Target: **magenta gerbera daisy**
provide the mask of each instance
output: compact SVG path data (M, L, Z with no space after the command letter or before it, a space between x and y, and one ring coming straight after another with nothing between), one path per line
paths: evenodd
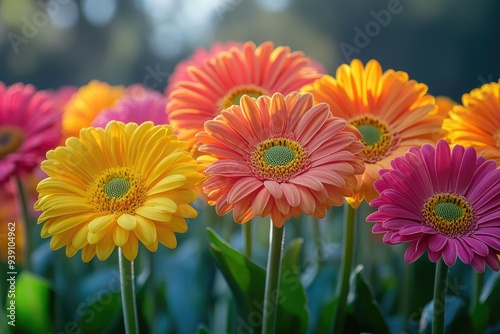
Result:
M451 150L449 144L442 140L434 147L428 143L420 149L413 147L403 156L394 159L391 163L393 169L380 171L381 178L373 184L381 196L369 203L378 210L367 217L367 221L376 223L373 228L373 233L385 233L383 240L386 244L410 243L405 254L405 260L410 263L416 260L427 250L429 259L434 263L442 257L447 266L452 266L456 261L457 256L465 263L470 264L477 272L483 272L486 264L497 272L500 268L500 262L497 256L500 251L500 172L495 161L479 157L474 149L457 145Z
M139 91L122 98L116 105L101 112L92 123L92 126L105 128L108 123L112 120L121 121L125 123L133 122L139 124L149 121L152 121L155 125L166 124L168 123L168 118L165 112L166 101L166 97L162 94L158 92L148 90L140 91L140 89L135 90Z
M31 85L26 85L18 83L8 87L0 81L0 184L5 182L15 175L19 175L32 171L45 157L45 153L57 145L61 137L60 122L61 115L53 103L48 92L38 91Z
M197 138L202 144L200 151L206 154L199 157L198 161L209 167L204 171L208 177L203 186L210 205L216 205L217 214L223 215L233 210L234 220L238 223L243 223L255 216L270 216L274 225L279 228L292 216L296 217L303 213L317 217L324 217L327 209L334 205L342 205L345 196L350 196L356 186L356 175L365 171L360 158L364 146L360 140L360 133L353 127L349 126L345 120L331 116L328 104L313 105L312 94L300 95L294 92L286 96L276 92L272 97L264 96L254 99L246 95L242 97L240 106L233 106L225 110L213 120L205 122L205 131L198 133Z

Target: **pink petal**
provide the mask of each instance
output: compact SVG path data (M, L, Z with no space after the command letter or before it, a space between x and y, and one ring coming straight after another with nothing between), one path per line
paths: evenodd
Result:
M302 118L299 122L296 129L297 140L303 145L307 145L309 141L313 138L315 133L321 128L326 119L330 114L329 108L327 104L318 104L309 110Z
M269 180L265 180L267 181L264 181L264 186L268 189L272 196L276 198L277 199L281 198L283 195L283 190L277 182Z
M287 183L282 183L281 186L283 190L285 197L289 204L293 207L297 207L299 206L301 197L298 189L295 185Z
M482 257L475 255L470 263L474 269L475 270L480 273L484 272L485 270L485 259Z
M404 257L406 262L411 263L415 261L424 253L427 248L427 242L426 242L421 239L414 241L408 246Z
M305 187L309 188L313 190L318 191L322 190L323 186L323 185L318 179L311 176L306 172L306 173L301 174L296 177L289 180L289 182L297 185L301 185Z
M457 239L457 243L456 244L459 258L465 263L471 263L472 260L475 255L474 254L474 253L468 244L462 239Z
M256 215L263 216L263 212L268 204L269 203L271 194L270 193L266 187L263 187L257 194L254 199L252 203L252 209L255 213Z
M469 237L462 237L461 239L467 244L470 246L471 250L481 256L487 256L489 252L489 249L484 243L477 239Z
M455 264L457 256L457 247L454 240L450 239L447 243L443 249L443 259L447 266L451 267Z
M380 211L390 216L402 218L404 218L417 221L421 220L421 217L412 212L398 206L390 204L385 204L380 207L379 210Z
M372 233L377 234L382 233L386 233L388 230L386 228L382 227L382 224L378 224L380 223L376 224L372 227Z
M495 271L499 271L500 269L500 260L496 254L492 253L489 254L489 255L485 257L486 264L493 270Z
M438 252L442 250L442 249L446 244L448 240L448 238L442 235L438 234L431 236L428 243L429 245L429 249L435 252Z
M239 180L235 183L231 189L228 194L228 203L235 203L239 201L261 187L262 186L262 182L253 177L247 177Z
M441 256L441 252L433 251L432 252L429 248L428 253L428 257L431 262L437 262Z

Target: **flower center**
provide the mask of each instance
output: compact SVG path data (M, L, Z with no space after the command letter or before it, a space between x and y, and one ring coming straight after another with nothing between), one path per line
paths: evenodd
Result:
M5 126L0 126L0 159L6 156L9 154L14 152L20 148L24 142L24 134L21 129L15 126L7 125L3 125Z
M422 213L426 224L436 230L436 231L449 237L453 237L462 236L471 232L474 226L474 214L472 208L465 197L447 193L441 193L435 195L428 199L423 208Z
M122 178L114 178L110 180L109 180L104 187L104 191L109 198L120 198L127 194L130 188L130 183L128 179Z
M108 214L117 213L126 213L133 214L137 208L144 204L146 191L143 178L138 174L126 167L117 167L115 168L110 168L101 173L92 183L88 189L88 198L90 203L94 206L94 210Z
M365 145L363 156L365 162L374 163L382 159L392 152L393 148L397 145L399 141L398 136L394 135L389 128L389 126L383 121L371 115L364 115L351 120L350 124L356 127L362 135L362 141Z
M278 182L284 182L309 168L310 163L308 159L306 150L296 141L286 138L281 137L266 140L258 144L253 152L250 156L248 163L254 174L261 179L267 179L274 180Z
M218 112L227 108L233 105L240 105L240 100L243 95L248 95L251 97L256 98L263 95L269 95L267 91L260 87L253 85L245 85L243 86L238 86L232 89L220 100L219 104L219 108Z
M493 136L493 137L495 141L496 147L500 149L500 130L498 130Z

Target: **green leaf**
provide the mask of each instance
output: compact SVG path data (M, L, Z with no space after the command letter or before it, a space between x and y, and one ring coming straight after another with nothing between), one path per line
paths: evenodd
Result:
M248 259L242 254L222 240L211 228L207 228L211 242L210 250L216 261L217 265L225 278L233 294L238 313L232 332L259 333L262 325L262 319L263 299L265 287L265 270ZM278 309L276 325L276 332L283 333L289 332L300 333L305 333L307 329L308 319L306 304L306 295L299 276L297 263L302 241L296 240L291 242L284 255L282 262L279 295L276 299L278 303Z
M457 296L447 295L445 299L445 305L444 309L445 315L444 324L446 333L472 333L473 331L472 323L464 300ZM431 333L433 313L433 300L424 307L421 317L419 327L419 333ZM442 306L436 311L441 312L443 311L443 306Z
M346 328L358 327L361 332L386 333L391 333L378 303L375 298L371 287L367 284L362 275L363 265L358 265L354 270L351 275L350 291L348 297L348 314L349 320L354 320L356 324L348 323L351 321L346 321Z
M0 309L0 318L2 319L6 319L6 321L0 321L0 333L9 334L11 334L10 328L13 327L7 323L10 321L11 321L11 319L7 317L7 316L3 307L1 308Z
M197 334L210 334L210 332L207 327L203 324L198 325Z
M7 283L9 286L6 303L6 310L9 321L14 321L15 327L10 328L15 332L40 333L50 333L53 329L51 313L53 297L50 283L47 280L25 270L17 276L9 276ZM11 314L15 316L9 318Z
M324 306L321 311L317 325L317 326L313 333L322 334L328 334L332 333L333 329L334 313L336 309L338 302L338 296L335 297L328 301Z

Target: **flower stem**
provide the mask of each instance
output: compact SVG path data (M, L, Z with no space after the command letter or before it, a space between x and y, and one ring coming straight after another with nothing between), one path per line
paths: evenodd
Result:
M20 204L19 203L21 213L21 217L23 221L24 233L25 238L24 247L24 267L30 271L31 265L31 250L32 244L31 221L29 212L27 199L21 179L19 177L15 177L18 196Z
M340 272L337 287L336 294L338 298L338 301L335 314L334 327L333 333L343 333L344 321L346 309L346 302L349 289L349 280L353 262L355 246L355 209L349 204L345 202L344 209L344 221L343 244L342 256Z
M448 267L441 258L436 264L436 268L434 285L433 304L433 315L432 330L432 334L444 334L445 305L445 301L447 289L447 283Z
M134 280L134 276L133 261L130 261L125 258L120 247L119 250L119 261L120 275L121 293L123 313L124 318L125 332L128 334L136 334L139 332L138 327L137 313L135 295Z
M253 238L252 229L252 220L249 220L249 221L243 224L243 229L244 255L249 259L251 259L252 255L252 242Z
M270 243L268 257L266 277L265 288L263 312L263 317L262 334L270 334L275 333L275 325L276 321L278 300L281 265L281 256L283 247L284 235L284 226L280 228L276 227L271 220L270 223Z
M324 252L323 247L322 237L320 229L320 222L318 218L311 215L312 223L311 225L313 230L313 235L315 243L314 243L317 251L314 254L317 258L318 269L322 268L325 263L325 256Z
M483 287L484 279L484 274L478 272L474 270L472 270L472 286L470 304L470 311L469 309L471 316L474 311L479 303L479 300L481 292Z

